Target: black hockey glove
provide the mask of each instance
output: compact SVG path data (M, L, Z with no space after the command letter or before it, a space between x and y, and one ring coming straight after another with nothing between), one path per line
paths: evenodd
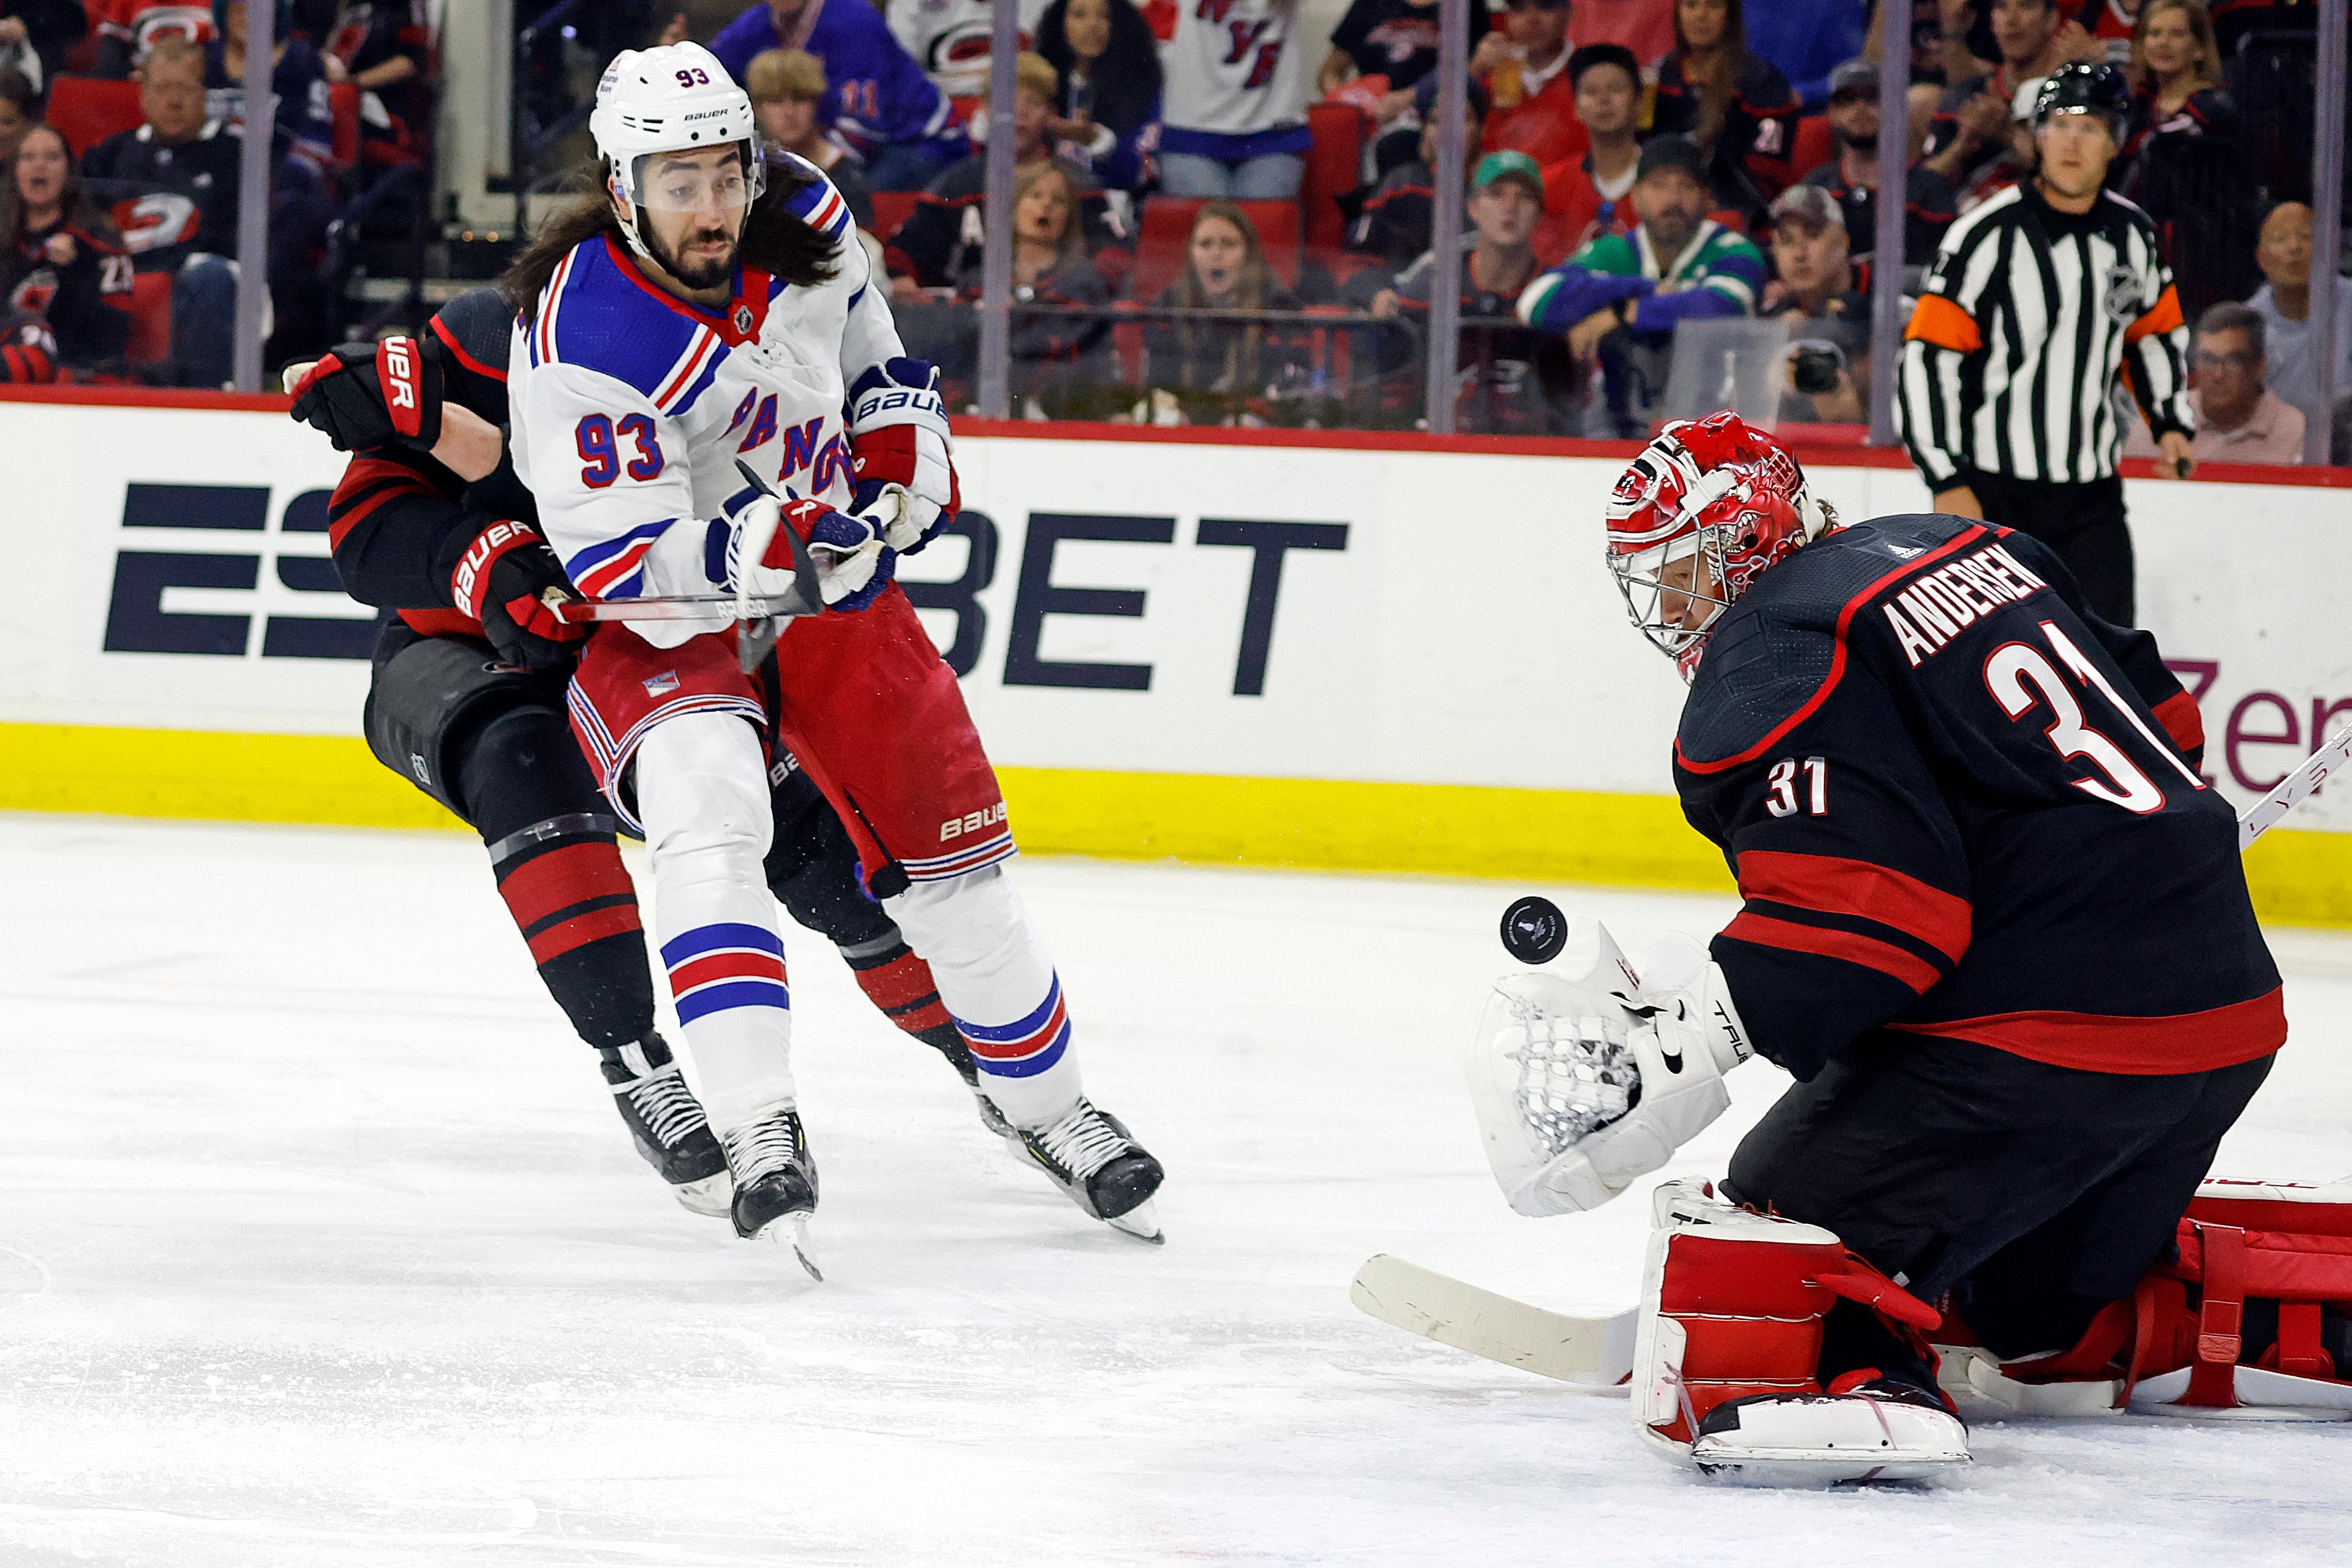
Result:
M482 623L485 636L504 662L540 673L557 673L568 668L589 628L559 619L550 600L578 599L555 553L531 528L520 522L501 521L489 523L468 547L451 575L453 604Z
M444 383L437 354L415 338L394 337L376 343L347 344L331 351L310 366L293 388L292 417L318 427L340 451L363 451L400 442L428 451L440 439Z

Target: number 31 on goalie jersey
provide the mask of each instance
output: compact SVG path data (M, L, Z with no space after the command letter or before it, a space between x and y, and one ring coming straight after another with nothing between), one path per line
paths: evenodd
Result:
M582 479L591 489L601 489L610 486L625 472L632 480L653 480L664 470L665 461L653 419L643 413L631 414L615 422L611 416L599 413L582 417L575 431L577 451L583 462ZM620 447L624 438L633 444L635 455L624 463Z
M2020 722L2043 708L2053 716L2044 735L2063 760L2084 760L2103 777L2069 780L2083 794L2144 816L2158 810L2166 805L2164 791L2105 733L2089 724L2073 687L2040 648L2026 641L2011 641L1997 647L1988 656L1982 673L1987 689L2010 720ZM2086 690L2093 689L2194 789L2203 789L2203 781L2134 710L2101 669L2053 622L2042 621L2039 627L2061 662Z

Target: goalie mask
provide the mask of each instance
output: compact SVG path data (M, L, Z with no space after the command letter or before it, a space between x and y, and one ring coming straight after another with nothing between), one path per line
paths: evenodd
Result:
M1619 479L1607 510L1607 560L1634 625L1691 679L1713 626L1762 572L1834 524L1834 514L1809 496L1801 471L1784 447L1727 411L1697 421L1678 421L1666 426Z
M646 211L694 211L713 204L736 213L736 235L740 241L743 217L764 189L764 163L757 154L756 128L750 99L712 54L699 44L683 43L619 53L608 66L599 84L590 126L610 189L631 205L620 226L629 245L639 256L660 263L640 231L639 217ZM679 177L648 177L658 155L730 145L740 149L740 162L732 171L673 172Z

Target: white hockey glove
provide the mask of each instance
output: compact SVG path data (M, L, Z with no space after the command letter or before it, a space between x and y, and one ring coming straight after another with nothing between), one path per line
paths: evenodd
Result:
M1658 1169L1730 1104L1722 1076L1751 1053L1720 973L1686 937L1663 940L1652 956L1650 979L1636 973L1602 926L1583 919L1574 923L1560 973L1525 972L1500 979L1482 1009L1465 1066L1491 1167L1509 1204L1519 1213L1541 1217L1594 1208L1621 1194L1634 1179Z
M960 509L960 483L953 465L949 422L938 386L938 367L926 361L900 356L869 368L848 391L846 417L856 481L851 510L872 521L890 549L908 555L920 551Z
M866 608L894 577L896 552L887 545L871 521L840 513L814 500L786 500L782 506L772 498L760 497L735 515L726 553L727 585L741 604L754 596L782 595L794 585L791 554L779 537L782 528L791 527L804 543L828 609L853 613Z

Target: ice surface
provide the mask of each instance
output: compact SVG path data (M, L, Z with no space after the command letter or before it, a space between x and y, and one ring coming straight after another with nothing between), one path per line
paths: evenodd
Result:
M1716 1489L1636 1449L1621 1400L1541 1382L1403 1335L1352 1310L1346 1285L1365 1255L1385 1250L1548 1305L1610 1310L1631 1302L1645 1205L1538 1224L1508 1214L1485 1170L1455 1058L1475 1001L1506 963L1493 931L1512 887L1042 861L1014 863L1066 976L1091 1089L1169 1163L1163 1249L1109 1234L1004 1156L943 1064L884 1025L814 938L791 942L804 1103L824 1179L816 1237L830 1283L676 1206L629 1149L592 1063L533 978L474 845L460 837L0 817L7 899L0 960L0 1565L987 1563L2012 1564L2321 1563L2352 1561L2346 1427L2245 1427L2171 1421L1979 1422L1974 1473L1943 1492L1805 1495ZM2231 1173L2330 1179L2352 1168L2352 938L2282 932L2295 1040L2222 1158ZM1721 901L1548 889L1566 908L1604 914L1636 952L1655 930L1719 922ZM1738 1104L1675 1168L1710 1174L1780 1082L1760 1063L1732 1079Z

